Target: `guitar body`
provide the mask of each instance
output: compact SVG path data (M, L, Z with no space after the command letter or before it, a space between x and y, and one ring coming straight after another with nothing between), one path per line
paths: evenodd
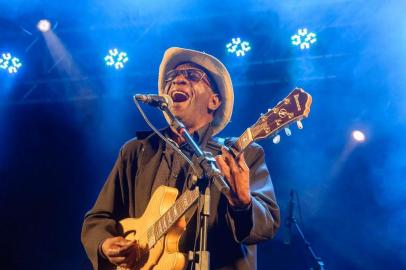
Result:
M187 265L187 255L178 251L178 247L180 238L186 227L186 223L184 217L183 217L174 225L169 229L166 235L156 242L153 247L148 247L147 233L147 229L167 211L175 202L178 194L178 189L164 186L160 186L154 193L143 215L139 218L128 218L124 219L119 222L122 228L124 235L127 240L136 240L138 244L145 252L138 261L137 265L131 270L147 270L151 269L158 270L179 270L184 269Z

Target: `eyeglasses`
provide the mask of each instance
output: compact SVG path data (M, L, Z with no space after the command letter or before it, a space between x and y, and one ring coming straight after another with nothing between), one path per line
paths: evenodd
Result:
M178 70L174 69L167 72L165 78L165 82L168 83L172 82L174 79L180 75L182 75L188 80L197 83L201 81L202 80L207 83L207 85L211 86L211 84L206 73L198 69L190 69Z

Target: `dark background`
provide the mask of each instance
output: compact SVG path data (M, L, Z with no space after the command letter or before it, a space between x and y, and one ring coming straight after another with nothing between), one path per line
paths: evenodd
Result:
M17 74L11 75L0 69L0 221L2 269L91 269L80 242L81 224L85 213L92 205L114 162L121 145L135 135L135 131L147 128L132 102L133 93L156 93L159 63L166 48L174 46L203 50L221 59L229 69L234 83L235 101L232 121L220 136L238 136L264 112L283 98L297 85L312 94L313 102L309 118L303 121L304 129L300 131L292 126L292 137L284 136L277 146L270 140L259 142L265 149L277 196L284 219L291 189L295 189L299 196L295 215L308 240L329 269L401 269L406 267L406 239L403 234L406 223L405 197L406 185L405 136L406 36L405 3L401 1L282 1L221 1L131 1L127 0L103 1L84 0L74 4L68 1L22 1L3 2L0 18L0 53L10 51L19 57L23 65ZM274 240L259 245L259 269L310 269L310 260L305 246L294 229L291 245L283 245L283 226ZM103 58L113 46L126 51L131 59L123 69L116 71L105 66ZM307 51L291 45L290 37L304 26L317 34L318 41ZM237 36L250 42L252 49L244 58L238 58L226 53L225 44ZM38 20L46 17L56 25L51 36L45 37L34 28ZM161 114L154 109L144 108L158 128L166 125ZM366 133L366 143L358 144L351 140L351 133L356 128Z

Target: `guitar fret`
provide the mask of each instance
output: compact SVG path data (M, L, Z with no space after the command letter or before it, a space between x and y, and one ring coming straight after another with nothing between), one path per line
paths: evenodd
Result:
M180 212L182 212L183 207L184 203L184 196L180 198L179 202Z
M166 214L164 215L165 225L165 231L169 226L170 228L170 223L168 219L168 215Z
M236 141L233 145L231 145L230 149L233 153L236 156L240 154L245 148L253 142L251 127L245 130L245 131Z
M178 208L177 210L178 206L175 202L174 208L173 206L174 216L176 220L177 218Z
M159 234L159 233L158 229L159 231L158 224L157 222L155 225L154 223L154 233L155 239L154 244L155 244L157 240L158 242L159 236L158 238Z
M159 239L162 233L162 228L161 221L158 222L157 231L157 238Z
M184 213L195 201L198 197L199 193L198 189L191 191L187 191L179 197L177 201L153 224L152 223L151 228L147 231L148 243L151 248L166 232Z
M165 216L164 215L161 219L161 231L164 231L166 226L165 220Z
M185 203L184 201L185 206L183 207L186 208L187 207L189 203L188 200L188 193L185 198Z
M154 230L154 226L149 229L148 228L147 237L149 247L151 247L155 244L155 240L156 238Z
M164 226L162 218L159 223L159 238L163 233L163 228Z
M185 201L186 206L189 202L189 193L186 193L185 200Z
M243 139L239 140L240 145L240 149L237 149L240 151L245 148L252 142L252 138L251 131L250 129L247 129L243 134L241 137Z
M181 214L181 205L180 200L178 204L177 202L176 209L177 207L178 216L182 215Z
M173 219L173 215L172 211L173 213L173 208L170 208L168 212L169 223L172 223Z
M162 232L165 231L166 227L166 223L165 216L163 216L161 220L162 222L161 221L162 227L161 228Z

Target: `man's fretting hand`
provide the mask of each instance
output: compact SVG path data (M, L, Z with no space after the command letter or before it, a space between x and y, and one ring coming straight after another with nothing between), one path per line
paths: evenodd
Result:
M250 171L245 161L244 154L239 155L236 159L223 147L221 155L216 156L216 160L220 170L226 179L230 186L231 190L231 195L228 199L229 203L232 207L241 208L248 206L251 202L250 186L249 179L249 175Z

